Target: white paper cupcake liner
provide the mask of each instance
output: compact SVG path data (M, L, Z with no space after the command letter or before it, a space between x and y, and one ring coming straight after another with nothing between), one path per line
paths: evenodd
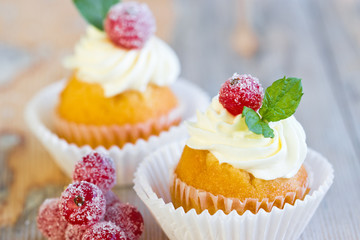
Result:
M313 150L309 149L304 165L309 175L310 186L310 191L304 200L296 200L294 205L286 204L283 210L275 207L269 212L265 212L262 208L256 215L247 210L242 216L234 211L227 215L222 211L217 211L213 216L206 210L199 214L193 209L185 213L182 207L175 209L171 201L169 186L170 182L170 177L181 155L184 145L184 141L167 145L148 156L135 173L134 186L135 191L150 210L159 224L170 239L250 239L257 240L264 239L268 240L277 239L297 239L301 234L316 210L319 204L332 184L334 176L331 164L322 156Z
M172 127L167 131L162 132L159 136L152 136L146 140L140 139L134 144L130 143L126 144L121 148L114 146L109 149L100 146L94 149L87 145L80 147L74 144L71 144L64 140L58 137L54 130L53 119L53 115L55 107L58 101L58 97L67 82L62 80L47 87L40 91L28 104L25 111L25 119L30 129L54 158L59 167L69 176L71 176L76 162L83 156L92 151L99 151L109 155L114 159L117 169L117 185L127 185L132 184L133 175L138 165L147 155L165 144L176 141L187 135L184 124ZM188 120L194 117L197 109L203 110L208 106L210 99L208 95L190 82L180 79L175 82L171 88L178 98L183 110L182 119Z
M173 126L179 125L184 107L179 106L168 113L157 118L148 119L148 121L135 124L127 124L119 126L120 125L101 126L86 124L81 124L65 120L55 113L53 119L55 130L60 138L62 138L69 142L74 143L79 146L88 145L93 148L100 146L104 146L105 148L109 148L114 145L121 147L128 143L135 143L139 138L146 140L153 135L166 131Z
M210 214L214 214L217 210L223 210L225 214L228 214L235 209L237 213L241 215L248 210L255 214L261 209L263 209L267 212L270 212L273 207L283 208L286 203L293 204L298 199L303 199L309 190L307 181L303 186L297 188L295 192L289 192L284 196L278 196L271 200L265 198L260 200L255 198L247 198L244 202L236 198L231 198L220 195L215 195L209 192L196 188L185 183L174 173L170 177L170 192L172 197L172 201L175 207L182 206L186 212L187 211L194 208L198 214L207 209Z

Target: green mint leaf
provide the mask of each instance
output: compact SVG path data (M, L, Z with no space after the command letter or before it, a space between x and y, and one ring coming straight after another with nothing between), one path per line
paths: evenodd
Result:
M86 20L87 22L100 30L104 30L103 23L105 18L110 8L110 7L119 2L119 0L73 0L74 3L81 14Z
M301 79L297 78L287 78L285 77L274 82L271 86L266 89L264 98L262 106L259 111L260 115L264 121L273 122L288 118L289 117L294 114L300 102L302 95L303 96Z
M251 131L257 134L262 134L264 137L269 138L267 137L273 138L274 136L274 134L273 129L270 128L267 122L263 121L260 117L253 109L246 107L243 108L242 117L245 117L245 121L250 131Z

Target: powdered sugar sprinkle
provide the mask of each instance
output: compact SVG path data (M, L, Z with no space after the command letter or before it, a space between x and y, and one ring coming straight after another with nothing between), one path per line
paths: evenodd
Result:
M63 192L61 196L59 205L61 214L70 224L74 224L84 226L88 226L93 224L97 222L104 216L105 212L105 204L106 206L105 198L101 190L95 185L88 182L82 181L76 183L70 184L67 189ZM84 203L80 206L75 203L74 199L78 197L79 195L84 199Z

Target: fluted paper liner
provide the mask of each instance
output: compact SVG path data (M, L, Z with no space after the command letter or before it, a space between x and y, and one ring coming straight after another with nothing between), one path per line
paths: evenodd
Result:
M308 184L305 185L299 188L294 192L288 192L285 196L278 196L272 201L266 198L261 200L252 198L248 198L244 201L234 198L229 198L222 195L215 195L209 192L197 189L187 184L177 177L176 173L173 173L170 178L170 191L172 200L175 207L183 207L186 212L194 208L198 214L207 209L210 214L214 214L216 211L221 210L226 214L228 214L234 210L241 215L247 210L249 210L253 213L257 213L260 209L264 209L266 212L270 212L273 207L283 208L286 203L293 205L296 199L303 199L308 191Z
M134 189L138 195L150 210L159 224L170 239L185 239L189 240L208 239L249 239L258 240L297 239L303 231L323 198L333 182L333 171L332 167L328 161L318 153L309 149L304 165L308 173L310 190L303 200L296 200L294 205L285 204L283 208L273 207L269 213L262 208L255 214L250 211L245 211L241 216L234 210L226 215L221 209L211 216L208 210L203 211L199 214L193 209L186 212L183 207L175 208L171 201L170 186L171 175L176 165L180 158L184 145L184 141L165 146L148 156L140 165L135 175L134 183L135 183Z
M115 146L108 148L101 146L94 149L88 145L80 147L74 144L68 142L58 136L55 131L53 112L57 103L59 94L67 82L63 80L51 85L40 91L29 103L26 108L25 115L25 119L30 129L51 155L60 168L69 176L71 177L76 162L83 156L94 150L110 155L115 161L117 173L117 185L127 185L132 184L134 173L138 165L147 155L163 145L176 141L187 136L186 129L182 122L177 126L170 127L168 131L163 131L157 136L151 136L146 140L140 139L133 143L127 143L122 148ZM178 79L171 88L177 97L184 110L181 117L184 121L195 117L196 113L196 109L204 109L208 106L210 99L203 91L194 85L184 80Z
M181 120L182 107L178 107L166 115L163 115L157 118L152 118L145 122L135 124L100 126L85 124L81 124L65 120L56 113L54 115L54 125L59 137L67 140L68 142L77 144L79 146L88 145L94 148L101 146L108 148L115 145L122 147L127 143L134 143L139 139L147 140L151 136L158 135L163 131L167 131L171 126L175 126L179 124Z

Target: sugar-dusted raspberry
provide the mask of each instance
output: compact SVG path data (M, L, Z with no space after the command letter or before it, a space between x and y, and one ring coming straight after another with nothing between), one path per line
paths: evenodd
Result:
M219 101L226 110L235 116L242 113L244 106L248 107L256 111L261 107L264 94L263 89L258 79L249 75L240 75L236 72L232 77L225 82L222 86L219 93Z
M105 207L106 205L105 198L101 190L95 185L89 182L81 181L69 185L66 189L62 194L60 200L59 206L61 215L71 224L75 225L88 226L98 222L105 214Z
M87 227L82 226L78 225L74 225L68 224L68 225L65 231L65 240L81 240L84 233L86 231Z
M81 160L76 163L75 168L73 174L73 181L85 181L90 182L96 185L105 193L111 189L115 185L116 181L116 173L114 161L108 156L97 152L93 152L84 156Z
M127 203L126 204L122 203L115 203L107 209L104 219L106 221L110 221L114 223L123 229L129 239L135 239L133 240L139 239L144 229L144 222L141 213L133 206Z
M100 222L88 228L85 232L83 236L82 240L99 240L126 240L128 239L125 234L120 227L111 222Z
M119 198L115 193L110 190L111 191L109 191L105 194L106 204L106 209L116 203L121 203L120 199Z
M119 46L129 49L137 49L142 48L148 39L152 36L156 29L156 25L155 20L152 14L147 5L143 3L131 2L125 2L114 5L109 11L104 25L106 33L113 43Z
M38 228L43 235L48 238L54 240L60 240L64 239L64 233L68 223L65 219L61 216L59 208L59 198L54 198L52 199L46 199L42 204L39 209L37 220L37 224Z

